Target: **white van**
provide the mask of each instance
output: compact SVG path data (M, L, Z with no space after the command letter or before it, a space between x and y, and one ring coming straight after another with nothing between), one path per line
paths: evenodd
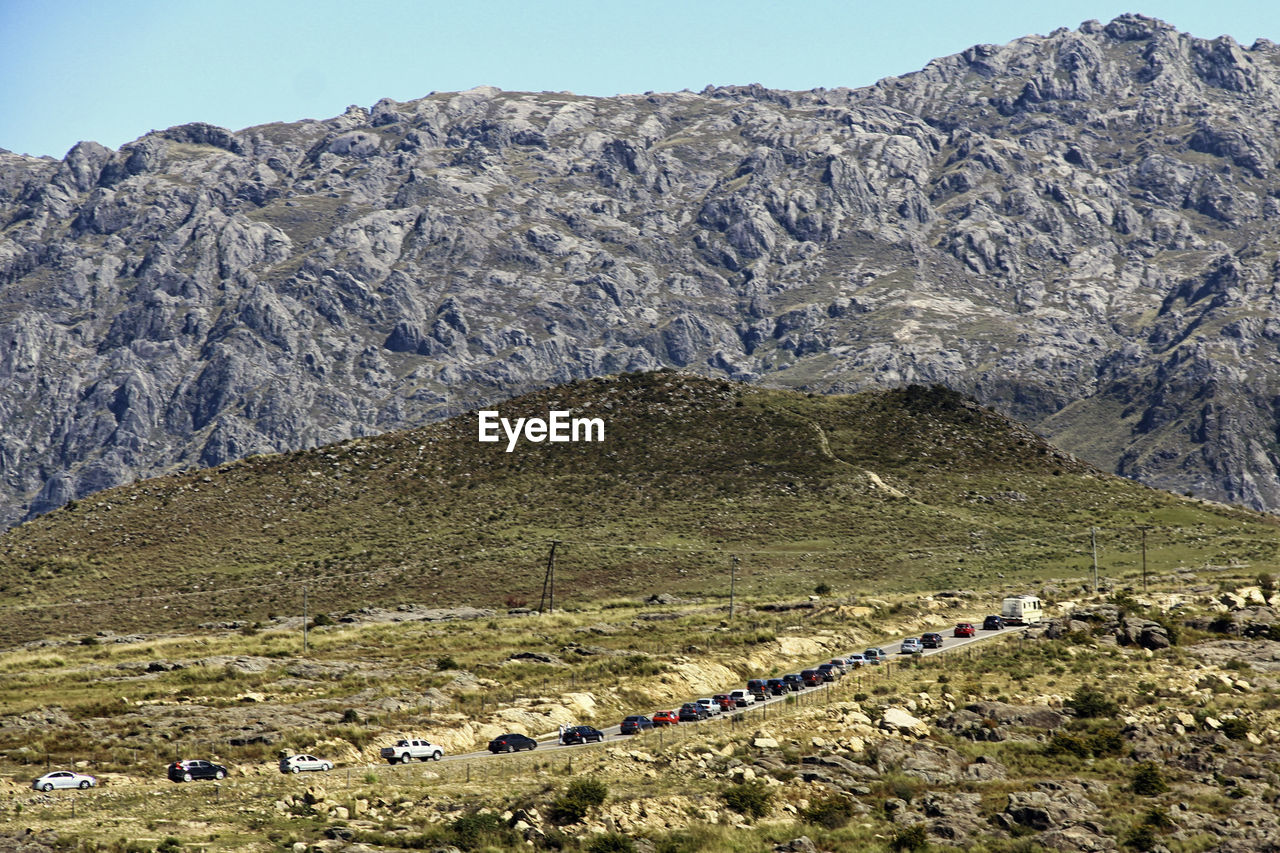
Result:
M1024 594L1003 599L1001 616L1006 624L1017 625L1028 625L1040 622L1043 617L1041 601L1036 596Z

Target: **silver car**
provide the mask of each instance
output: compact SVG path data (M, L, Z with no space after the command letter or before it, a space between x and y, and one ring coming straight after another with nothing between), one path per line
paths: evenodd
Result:
M918 654L923 652L923 646L920 639L916 638L907 638L902 641L900 649L900 654Z
M703 707L713 716L721 714L722 710L721 706L712 698L701 698L697 700L697 704Z
M317 771L326 772L332 769L332 763L307 754L300 754L282 758L280 762L280 769L282 773L298 773L304 771Z
M96 786L97 782L96 778L89 775L76 773L69 771L55 771L46 774L34 780L32 784L33 789L47 792L56 788L61 789L85 789Z
M864 658L867 663L877 665L888 659L888 655L883 648L872 648L865 649L863 654Z

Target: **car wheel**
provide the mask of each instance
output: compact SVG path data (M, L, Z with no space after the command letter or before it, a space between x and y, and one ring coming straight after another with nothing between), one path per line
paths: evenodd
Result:
M332 765L326 762L327 763L322 764L322 768L321 768L323 772L327 772L332 769Z
M442 760L442 751L436 751L432 756L432 760L439 762L438 761Z
M537 745L536 741L528 747L529 751L536 749Z
M409 753L403 753L400 758L401 763L408 764L410 760L410 756Z
M81 789L86 789L90 787L91 783L87 780L82 780L78 786Z
M222 780L226 775L223 770L217 770L214 775L215 780Z
M301 772L301 768L297 765L293 765L290 769L290 773L297 774Z
M192 782L193 778L191 773L188 772L183 774L183 781L188 782Z
M45 792L50 792L53 788L52 783L45 782L41 787L41 790Z

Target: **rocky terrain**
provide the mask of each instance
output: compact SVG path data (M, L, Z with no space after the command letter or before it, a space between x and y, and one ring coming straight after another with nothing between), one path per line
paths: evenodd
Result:
M1110 592L1094 595L1061 579L1053 586L1081 597L1051 604L1049 622L935 658L894 659L730 724L714 720L568 750L389 767L378 760L376 748L407 731L427 733L455 756L508 729L542 735L567 721L611 725L621 714L726 689L753 674L791 670L844 649L954 622L988 596L966 591L867 602L862 615L824 603L802 616L788 610L776 633L743 646L743 628L703 605L670 614L670 633L698 638L699 647L652 647L652 669L591 674L564 643L574 635L628 648L647 605L635 602L540 619L502 615L497 628L480 618L438 624L343 622L320 628L310 656L280 653L285 631L209 631L186 637L104 637L92 645L69 638L0 653L0 667L17 686L0 699L0 847L25 850L292 850L298 853L492 849L665 851L1016 850L1104 851L1133 850L1265 851L1280 848L1275 817L1280 753L1280 597L1271 578L1183 572L1155 577L1149 597L1104 581ZM173 754L211 754L232 769L221 790L169 784L159 772ZM96 774L103 784L94 791L38 793L25 786L50 762ZM338 763L333 773L285 778L274 767L281 751L311 751ZM583 676L577 693L560 694L529 662L550 660ZM573 810L568 794L584 780L601 786L598 798ZM432 658L458 648L457 671ZM738 619L769 619L763 607ZM193 650L219 651L200 658L180 657Z
M984 44L867 88L783 92L752 86L605 98L482 89L351 108L338 118L228 130L197 123L152 133L115 151L84 141L59 161L0 152L0 524L8 524L137 477L410 426L571 378L664 366L820 391L941 381L1022 420L1087 461L1157 486L1266 509L1280 506L1276 300L1280 46L1195 38L1157 20L1129 15L997 46Z

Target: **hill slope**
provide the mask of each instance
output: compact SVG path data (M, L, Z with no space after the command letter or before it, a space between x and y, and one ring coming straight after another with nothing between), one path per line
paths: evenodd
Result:
M482 89L349 109L342 117L229 131L198 123L152 133L118 151L82 142L60 162L0 153L0 510L1 525L143 476L407 427L573 378L666 366L823 392L941 381L1030 424L1095 464L1160 487L1261 507L1279 507L1276 344L1276 124L1280 119L1280 49L1196 38L1132 14L998 46L984 44L868 88L781 92L755 86L603 99Z
M474 413L422 428L276 456L258 456L207 471L175 475L113 489L28 522L0 537L0 605L25 607L4 621L6 639L79 631L190 627L217 619L261 619L299 613L305 580L312 613L407 602L498 607L539 602L551 540L563 541L557 550L558 603L659 593L727 598L731 559L738 556L738 596L807 594L820 582L844 592L980 586L1086 574L1089 527L1103 526L1103 558L1112 570L1137 567L1138 524L1151 525L1152 560L1165 569L1217 561L1275 561L1275 525L1251 513L1180 498L1096 471L1047 445L1028 430L945 389L914 386L899 390L822 397L661 372L583 381L510 400L499 408L505 418L541 416L557 408L603 418L607 434L601 443L503 445L478 442Z

